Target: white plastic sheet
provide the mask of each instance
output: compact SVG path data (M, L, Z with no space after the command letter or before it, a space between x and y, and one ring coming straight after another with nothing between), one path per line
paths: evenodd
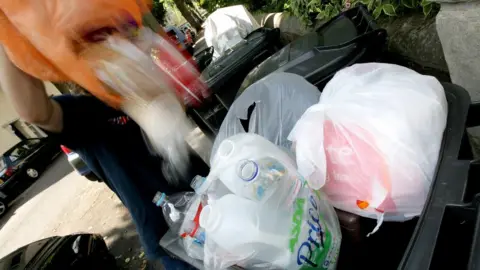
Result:
M427 197L435 171L445 127L448 107L443 87L435 77L424 76L404 67L388 64L371 63L355 65L338 72L325 88L320 99L320 103L309 108L299 121L289 137L295 144L299 172L305 176L310 186L315 189L323 188L333 206L339 209L366 217L378 218L377 230L382 221L404 221L420 215Z
M278 146L291 150L291 143L287 138L296 123L307 109L318 102L320 97L320 91L302 77L295 74L279 72L280 73L273 73L249 87L242 95L235 100L222 124L213 146L211 158L213 158L220 144L223 140L236 134L248 132L260 135ZM250 106L254 107L249 119L248 115ZM246 131L241 121L246 121L248 129Z
M240 5L218 9L210 15L204 23L205 27L204 36L206 43L209 47L214 47L214 60L225 54L227 50L231 49L235 45L243 41L247 35L260 27L258 23L247 9L241 5Z

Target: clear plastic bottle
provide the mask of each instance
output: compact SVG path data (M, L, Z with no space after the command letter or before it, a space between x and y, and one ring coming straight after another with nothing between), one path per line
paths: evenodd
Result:
M200 213L203 208L202 198L193 192L185 192L179 193L169 196L164 193L158 192L153 199L153 203L162 208L162 211L165 219L170 228L175 231L178 235L189 242L193 242L203 247L205 240L205 234L199 223Z

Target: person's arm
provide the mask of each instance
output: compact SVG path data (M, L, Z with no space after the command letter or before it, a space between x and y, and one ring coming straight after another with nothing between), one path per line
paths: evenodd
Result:
M15 110L23 120L36 125L50 132L58 133L62 131L63 127L63 121L62 110L59 104L48 97L44 86L43 82L25 73L16 67L9 59L1 45L0 47L0 86L9 99Z

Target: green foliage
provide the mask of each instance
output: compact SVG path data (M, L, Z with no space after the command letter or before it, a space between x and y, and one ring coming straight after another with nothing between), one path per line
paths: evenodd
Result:
M153 0L153 4L152 13L159 23L163 25L180 25L184 23L184 19L181 13L176 6L174 0Z
M329 19L337 15L343 11L361 4L365 5L376 19L382 16L395 17L411 11L416 12L423 12L425 16L430 16L434 10L438 10L438 4L433 3L426 0L270 0L200 0L200 6L211 12L218 8L228 6L242 4L249 10L253 12L261 11L264 12L281 12L286 11L300 18L306 23L310 24L316 19L324 20Z
M152 11L151 11L153 16L157 19L158 22L163 23L164 23L166 14L166 11L162 0L154 0L153 3Z
M285 10L284 4L291 1L285 0L200 0L199 3L201 7L205 9L209 12L212 12L218 8L236 5L243 5L249 10L254 12L258 11L267 12L274 12L281 11Z
M410 11L418 11L423 12L425 16L431 15L433 10L438 9L438 5L426 0L289 0L289 10L293 15L298 16L308 23L312 22L311 18L312 18L311 14L316 14L316 19L330 19L343 11L361 4L365 5L372 14L375 19L379 18L381 16L395 17Z

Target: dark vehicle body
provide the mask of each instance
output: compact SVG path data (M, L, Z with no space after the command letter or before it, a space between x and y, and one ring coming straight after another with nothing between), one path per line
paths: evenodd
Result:
M0 156L0 217L4 214L8 205L12 202L29 187L34 183L58 155L60 151L59 145L48 139L42 138L25 140L17 144Z
M81 270L86 269L93 270L97 269L106 270L116 269L115 259L109 252L106 244L101 236L89 234L79 234L60 237L58 236L45 239L35 242L18 249L5 257L0 259L0 270L34 270L38 269L47 270Z

